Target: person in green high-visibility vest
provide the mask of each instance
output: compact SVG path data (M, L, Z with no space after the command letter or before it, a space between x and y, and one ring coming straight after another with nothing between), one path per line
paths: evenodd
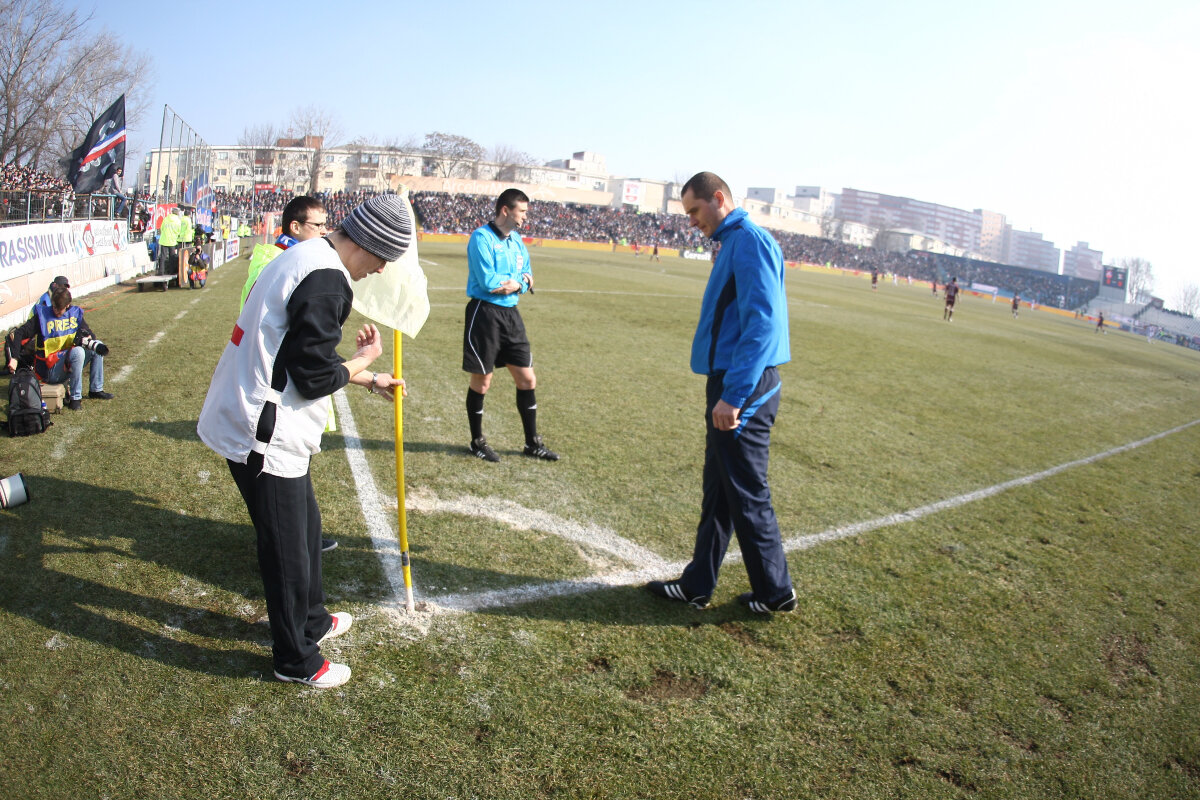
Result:
M160 274L173 271L176 265L175 259L181 230L182 221L177 208L173 207L163 220L159 231L158 252L158 270Z
M195 229L188 211L185 209L182 213L180 225L179 243L189 249L195 238Z

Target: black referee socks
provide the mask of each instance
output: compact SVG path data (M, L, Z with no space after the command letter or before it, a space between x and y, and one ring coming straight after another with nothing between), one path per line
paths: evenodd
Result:
M537 406L535 390L531 389L527 390L516 389L516 396L517 405L524 429L526 445L534 445L537 434L536 418Z
M482 438L482 424L484 400L485 395L468 388L466 403L472 441Z

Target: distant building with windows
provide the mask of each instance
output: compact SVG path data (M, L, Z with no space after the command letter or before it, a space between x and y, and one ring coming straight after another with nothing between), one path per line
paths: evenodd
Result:
M952 245L966 252L979 253L982 230L981 212L975 212L918 200L844 187L839 197L835 212L836 216L848 221L858 222L880 230L901 230L920 234Z
M1005 263L1058 274L1060 262L1060 250L1051 242L1044 239L1041 233L1016 230L1007 225L1005 239Z
M566 194L580 193L617 207L642 212L682 212L679 202L679 188L674 182L609 176L603 156L587 151L575 152L572 158L552 161L544 165L446 159L421 149L407 149L358 143L326 148L321 137L279 138L272 146L228 145L199 149L153 149L147 156L138 175L138 186L148 190L165 187L168 176L176 186L176 175L195 173L195 159L206 158L210 187L230 193L287 192L386 191L417 177L464 184L464 188L446 190L471 191L465 187L491 181L568 190Z
M1087 242L1080 242L1063 253L1063 275L1093 280L1099 280L1103 269L1103 252L1090 249Z

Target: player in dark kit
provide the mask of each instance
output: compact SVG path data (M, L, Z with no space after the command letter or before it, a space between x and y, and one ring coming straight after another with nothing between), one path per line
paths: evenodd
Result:
M871 285L872 291L877 291L878 280L879 276L878 269L873 268L871 272Z
M952 321L956 299L959 292L959 287L957 283L957 279L955 276L945 287L945 299L944 320L948 321Z
M1012 302L1012 314L1014 319L1018 318L1019 313L1020 295L1015 293Z

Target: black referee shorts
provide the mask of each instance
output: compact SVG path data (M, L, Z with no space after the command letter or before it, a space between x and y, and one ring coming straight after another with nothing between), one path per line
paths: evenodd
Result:
M474 374L490 374L494 369L510 365L520 367L532 367L532 355L523 321L516 307L506 307L473 298L466 306L463 353L463 371Z

